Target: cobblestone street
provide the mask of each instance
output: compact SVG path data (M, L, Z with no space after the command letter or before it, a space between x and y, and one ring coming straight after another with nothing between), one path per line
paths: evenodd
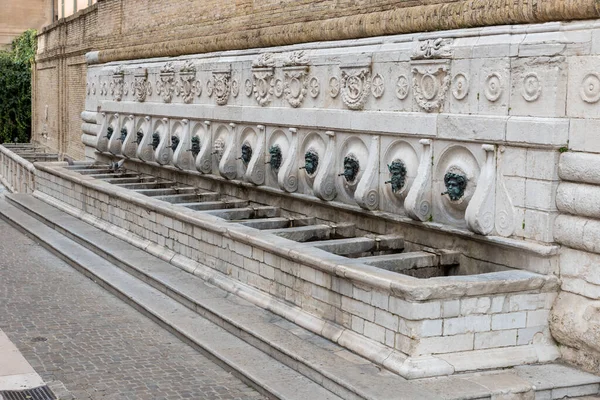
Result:
M45 381L60 381L78 399L261 399L261 395L205 357L194 350L110 294L4 222L0 220L0 327L10 338Z

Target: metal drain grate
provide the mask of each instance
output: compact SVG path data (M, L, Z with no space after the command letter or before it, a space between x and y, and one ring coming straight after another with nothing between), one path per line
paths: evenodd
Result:
M0 400L56 400L56 398L50 389L46 386L42 386L37 388L19 391L0 391Z

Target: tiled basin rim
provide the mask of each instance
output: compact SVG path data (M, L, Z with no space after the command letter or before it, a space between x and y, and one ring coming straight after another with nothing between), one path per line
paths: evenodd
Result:
M131 242L188 271L206 277L239 293L251 293L255 302L408 378L442 375L471 370L504 367L527 363L544 362L557 358L558 354L548 331L547 317L558 288L558 279L552 275L542 275L520 270L514 270L483 274L419 279L371 266L262 231L152 198L64 168L65 163L39 163L37 172L37 197L124 236Z

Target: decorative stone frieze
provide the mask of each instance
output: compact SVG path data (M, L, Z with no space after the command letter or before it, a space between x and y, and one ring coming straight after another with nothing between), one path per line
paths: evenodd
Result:
M341 73L341 85L340 87L342 99L347 108L354 110L362 110L371 91L371 70L370 57L368 62L362 62L340 65Z
M161 69L156 84L157 93L161 96L163 102L168 103L172 101L175 88L175 69L172 62L167 62Z
M287 101L292 107L297 108L301 106L308 91L308 82L307 78L308 74L308 66L288 66L283 68L284 74L284 90L283 92Z
M212 76L212 90L215 96L216 103L219 105L226 105L228 101L229 97L231 93L231 69L229 65L224 69L213 71Z
M425 64L423 65L413 65L412 69L413 75L413 82L412 87L415 100L419 106L426 112L441 111L448 90L450 86L450 79L448 65L433 65Z
M309 92L312 98L317 98L320 92L320 82L318 78L316 77L312 77L309 82Z
M119 65L114 71L111 78L110 87L110 92L113 97L113 100L117 101L121 101L124 94L124 75L125 75L124 71L123 66Z
M148 80L148 74L146 68L141 68L134 71L134 80L132 83L132 92L136 101L140 102L144 102L146 99L146 97L152 95L152 88L151 84Z
M202 92L202 82L196 78L196 68L192 61L188 59L179 71L179 80L175 88L176 94L177 96L181 96L186 104L192 103L195 95L200 96Z
M400 75L397 80L396 87L396 95L398 99L402 100L406 99L409 93L410 87L409 81L407 77L404 75Z
M458 100L464 100L468 94L469 90L469 79L467 73L458 73L453 77L452 91L454 98Z
M332 98L336 98L339 94L340 90L340 82L338 78L336 77L331 77L329 81L329 94Z
M448 59L452 57L452 39L440 39L428 40L418 43L411 56L412 84L413 95L418 106L426 112L442 111L447 92L450 86L451 79L449 72L449 63Z
M432 39L419 42L415 48L411 56L413 60L433 59L448 58L452 58L453 54L452 48L453 40L449 39L437 38L439 39Z
M373 77L372 82L371 90L373 95L376 99L378 99L382 97L385 90L385 82L383 77L381 74L377 74Z
M259 105L266 106L271 102L274 91L274 80L275 58L272 53L265 53L258 56L260 57L253 62L252 71L253 79L252 88L255 98Z
M486 78L484 90L484 94L488 101L492 102L496 102L501 96L504 90L504 84L501 76L498 72L493 72Z

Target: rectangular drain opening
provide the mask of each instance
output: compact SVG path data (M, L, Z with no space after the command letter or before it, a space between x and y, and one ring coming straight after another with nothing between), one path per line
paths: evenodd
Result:
M41 386L41 387L30 389L18 391L0 391L0 400L57 400L57 399L50 389L46 386Z

